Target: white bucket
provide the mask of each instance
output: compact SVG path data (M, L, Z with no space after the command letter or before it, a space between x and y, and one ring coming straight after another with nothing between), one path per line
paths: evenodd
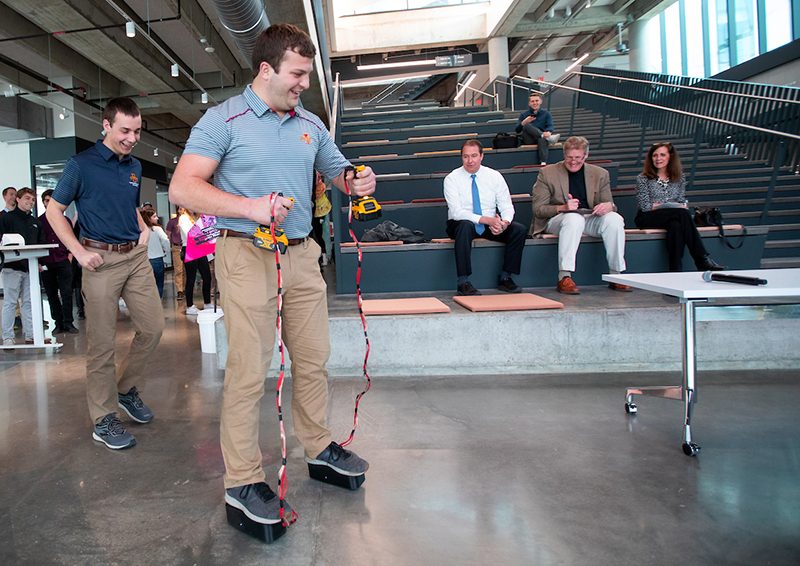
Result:
M215 313L213 309L200 311L197 316L197 322L199 326L201 342L201 351L204 353L216 353L215 322L224 315L222 311L218 306Z

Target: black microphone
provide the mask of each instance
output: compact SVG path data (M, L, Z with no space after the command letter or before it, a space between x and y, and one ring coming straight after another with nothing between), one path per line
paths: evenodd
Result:
M761 285L766 285L769 281L755 277L739 275L716 273L707 270L702 276L704 281L709 282L723 282L756 286Z

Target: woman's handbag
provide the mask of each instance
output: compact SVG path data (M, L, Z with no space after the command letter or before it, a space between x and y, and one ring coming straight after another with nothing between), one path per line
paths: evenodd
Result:
M743 227L742 241L736 246L730 244L724 232L724 223L721 211L716 207L696 207L694 214L694 222L697 227L717 226L720 236L728 247L732 249L738 249L743 245L747 232L745 227Z

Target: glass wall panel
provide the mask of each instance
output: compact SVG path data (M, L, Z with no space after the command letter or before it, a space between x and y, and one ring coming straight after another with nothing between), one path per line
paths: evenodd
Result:
M686 18L685 27L686 31L687 59L687 75L694 77L705 77L703 42L702 3L698 0L685 0L685 14Z
M663 44L666 49L667 74L676 75L682 75L681 39L680 18L680 8L677 2L666 9L663 13L665 20L665 31L666 33Z
M733 64L739 64L755 57L759 54L758 43L757 8L755 0L735 0L735 14L736 46L737 60Z
M708 0L710 53L711 54L710 69L712 75L716 74L729 68L730 66L730 58L727 4L727 0Z
M766 0L765 4L766 20L766 42L767 50L771 50L786 44L792 41L792 21L791 0Z

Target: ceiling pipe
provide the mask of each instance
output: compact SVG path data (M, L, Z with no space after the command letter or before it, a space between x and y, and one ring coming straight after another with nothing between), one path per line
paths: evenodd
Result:
M255 42L258 35L269 27L270 23L261 0L211 0L212 5L216 8L222 24L231 34L234 41L247 62L248 67L252 67L252 55Z

